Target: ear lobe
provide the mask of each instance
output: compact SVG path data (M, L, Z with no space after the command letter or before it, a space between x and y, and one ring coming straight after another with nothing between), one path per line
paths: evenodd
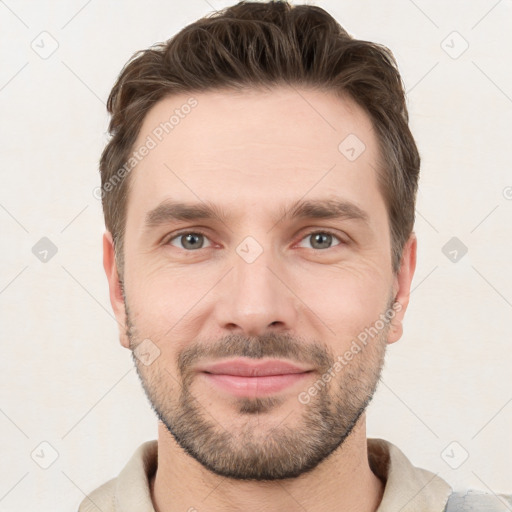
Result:
M391 321L388 337L388 343L393 343L399 340L403 333L403 320L409 301L411 285L416 266L417 246L417 240L414 232L412 232L402 251L402 256L401 265L399 270L395 277L394 287L395 292L395 303L393 308L396 313Z
M115 259L115 252L113 238L110 232L106 231L103 236L103 266L108 280L110 301L119 327L120 335L120 344L126 348L129 348L129 340L126 334L126 326L125 322L126 316L123 291L121 282L118 273L117 265Z

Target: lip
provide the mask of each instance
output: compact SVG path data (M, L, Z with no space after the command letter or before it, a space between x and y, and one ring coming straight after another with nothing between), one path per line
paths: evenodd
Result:
M199 367L197 371L205 372L211 374L217 374L238 376L247 377L260 377L286 375L303 373L311 371L311 368L303 367L285 360L274 359L262 361L256 361L245 358L238 358Z
M253 361L246 359L236 359L208 365L198 368L198 372L206 379L209 385L213 385L219 389L239 397L252 397L277 393L303 380L313 371L309 368L301 367L288 361L280 360Z

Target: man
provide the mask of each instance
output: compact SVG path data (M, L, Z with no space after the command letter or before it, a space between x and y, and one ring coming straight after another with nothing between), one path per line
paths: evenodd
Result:
M148 441L138 448L120 475L89 494L79 511L300 511L420 512L444 510L452 488L430 471L417 468L391 442L366 438L365 413L380 378L387 345L400 339L416 261L416 240L413 229L420 156L410 131L402 83L392 55L385 47L350 37L328 13L316 6L243 2L189 25L169 41L138 53L121 73L108 99L111 139L101 157L102 198L107 230L104 237L104 265L123 346L130 349L145 392L159 420L158 441Z

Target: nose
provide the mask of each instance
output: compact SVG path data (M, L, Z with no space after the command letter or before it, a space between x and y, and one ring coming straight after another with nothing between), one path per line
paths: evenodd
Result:
M248 260L236 253L232 257L233 268L219 284L216 290L216 319L218 327L223 330L248 336L260 336L269 330L290 331L295 330L298 316L297 306L299 302L287 283L287 275L283 262L279 261L271 250L265 250L253 261Z

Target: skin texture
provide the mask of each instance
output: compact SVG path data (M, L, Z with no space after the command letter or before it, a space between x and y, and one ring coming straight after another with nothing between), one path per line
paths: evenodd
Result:
M110 232L104 234L104 266L109 283L111 303L120 326L121 345L133 351L147 339L160 355L148 366L133 356L143 387L159 419L158 468L150 483L153 502L157 512L180 510L241 510L376 511L382 496L383 484L372 472L367 461L365 411L378 383L387 345L400 339L416 261L416 239L413 233L403 251L401 268L397 275L392 272L389 227L385 204L377 182L377 142L370 119L353 101L324 92L276 86L272 91L250 90L240 93L213 91L194 94L197 106L139 162L131 174L125 241L124 297L119 281ZM304 379L274 394L239 398L215 387L196 371L198 365L237 356L286 359L312 370ZM145 215L165 199L218 204L228 218L169 222L147 231L144 226ZM335 198L353 203L367 214L367 224L358 219L282 219L293 201ZM390 310L395 300L399 307L381 330L316 393L304 404L297 397L319 381L358 336ZM147 113L135 147L141 146L154 129L193 95L182 94L162 99ZM365 144L365 150L352 162L337 147L351 133ZM263 251L250 264L236 250L249 235Z

